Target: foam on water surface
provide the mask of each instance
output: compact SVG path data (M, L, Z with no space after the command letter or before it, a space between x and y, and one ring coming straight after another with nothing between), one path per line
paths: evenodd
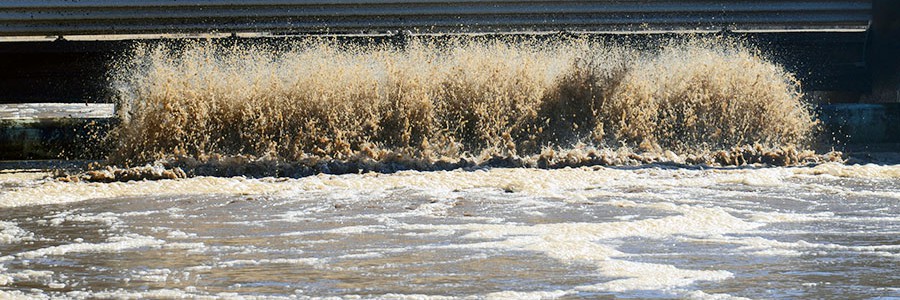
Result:
M33 233L30 233L18 227L16 223L10 222L0 221L0 243L5 244L11 244L29 240L33 238Z
M0 223L0 269L3 297L52 298L309 298L415 298L528 299L609 297L727 299L731 297L764 298L774 295L848 295L891 296L897 281L891 275L900 251L895 233L900 231L900 196L893 166L820 165L811 167L690 169L655 166L618 168L590 167L551 170L510 168L381 174L320 175L296 179L195 177L187 179L114 183L63 182L31 177L4 186L0 199L5 207Z
M297 179L260 179L204 177L170 181L144 181L121 183L76 183L62 182L50 179L20 180L28 186L5 188L0 194L0 206L12 207L26 205L67 203L90 199L153 195L157 196L201 194L287 194L322 190L335 191L345 189L352 193L356 190L385 191L400 188L425 188L435 190L446 190L480 188L489 188L547 196L568 190L602 186L621 186L626 185L640 188L644 184L653 184L673 187L678 186L697 187L736 183L752 186L779 186L785 179L801 175L832 175L847 178L868 178L895 179L900 172L900 167L894 166L825 164L812 167L748 169L715 169L707 170L675 169L607 168L599 167L556 170L524 169L503 169L467 171L444 171L428 172L406 171L390 175L372 173L355 176L320 175ZM895 198L900 196L896 191L838 190L849 193L873 193ZM821 185L817 188L828 189L828 185Z
M824 163L811 168L799 168L794 171L799 174L827 175L850 178L892 179L900 178L900 166L896 165L878 165L874 164L858 165L848 165L836 163Z

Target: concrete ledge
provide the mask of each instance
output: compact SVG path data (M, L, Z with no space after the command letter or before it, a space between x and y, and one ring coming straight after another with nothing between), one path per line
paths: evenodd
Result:
M888 145L900 143L900 103L886 103L882 104L831 104L819 106L819 117L822 121L826 131L831 134L837 143L851 146L862 145Z
M4 104L0 105L0 120L20 120L24 121L33 120L80 118L84 119L95 118L110 118L114 116L115 112L115 105L107 103L20 103L18 104Z
M103 146L105 135L115 122L113 104L81 104L59 103L33 103L29 104L0 104L0 159L37 159L60 158L99 159L106 155L107 147Z

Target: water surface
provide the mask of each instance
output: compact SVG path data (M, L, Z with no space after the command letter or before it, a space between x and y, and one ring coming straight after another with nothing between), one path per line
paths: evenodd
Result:
M900 241L900 166L822 164L816 167L703 169L656 166L544 170L532 169L490 169L382 174L323 175L294 179L199 178L119 183L57 182L33 173L0 173L0 297L73 298L472 298L523 299L672 298L726 299L741 297L755 299L790 298L864 299L900 297L900 278L897 274Z

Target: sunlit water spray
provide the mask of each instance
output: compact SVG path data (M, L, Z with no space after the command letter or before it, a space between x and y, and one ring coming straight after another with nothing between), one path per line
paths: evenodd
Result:
M649 50L589 41L413 41L407 47L338 45L325 40L274 46L226 46L205 42L176 46L139 46L116 67L114 85L120 98L121 123L108 141L115 144L109 163L116 166L69 177L23 172L0 172L0 298L109 299L519 299L673 298L678 299L871 298L900 296L896 266L900 255L900 167L827 162L841 157L811 152L816 124L792 76L749 49L725 40L674 41Z
M111 138L116 145L110 160L113 165L132 166L155 162L184 169L191 175L261 175L302 176L317 173L354 173L363 171L434 170L474 166L554 167L588 165L616 165L654 163L741 165L747 163L788 165L837 159L809 152L816 124L809 107L802 102L799 84L791 74L735 41L724 39L696 39L662 42L658 48L639 51L626 45L580 40L528 40L515 42L465 39L436 40L414 39L402 48L379 44L361 46L339 45L329 39L271 45L223 45L212 42L195 42L184 45L140 45L116 67L114 86L118 94L121 124Z

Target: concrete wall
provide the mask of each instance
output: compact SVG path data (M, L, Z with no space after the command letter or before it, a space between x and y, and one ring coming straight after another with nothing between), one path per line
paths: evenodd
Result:
M183 43L192 39L152 39L148 40L77 41L26 41L0 42L0 92L0 103L49 102L107 102L111 100L107 79L111 63L126 56L133 43ZM866 32L851 32L725 33L757 47L768 57L795 73L803 83L806 90L846 91L854 93L864 93L872 88L866 67ZM570 38L579 36L630 43L636 47L651 47L661 40L679 38L678 34L668 33L639 34L529 34L494 34L484 37L503 39L526 38ZM402 44L402 38L396 35L374 36L340 36L332 37L346 43L378 43L383 42ZM221 38L219 42L232 43L281 43L286 41L319 37L301 36L283 37ZM715 35L721 33L707 33L699 35Z

